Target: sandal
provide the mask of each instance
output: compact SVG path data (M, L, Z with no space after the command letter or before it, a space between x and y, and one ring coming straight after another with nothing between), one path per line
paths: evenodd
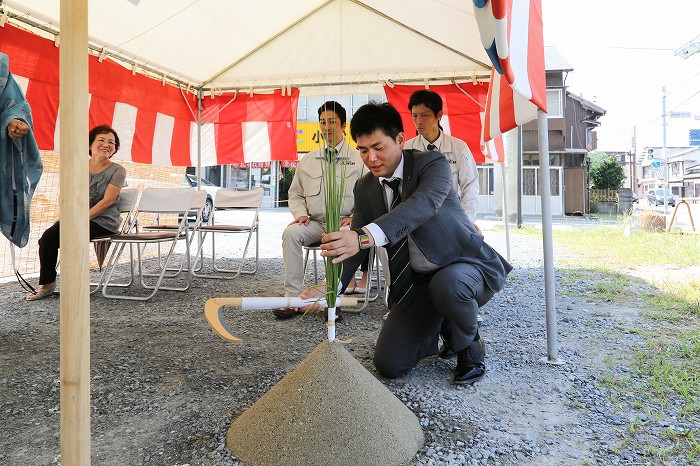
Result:
M44 286L40 286L36 291L37 292L29 293L25 298L26 301L36 301L53 295L55 290L55 286L51 287Z

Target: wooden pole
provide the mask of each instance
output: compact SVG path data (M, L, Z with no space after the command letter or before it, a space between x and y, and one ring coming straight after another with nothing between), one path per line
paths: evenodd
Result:
M61 464L70 466L90 464L90 340L89 301L88 162L88 69L87 0L62 0L60 8L60 148L61 162L60 185L60 249L62 258L60 268L61 285L60 302L60 441Z

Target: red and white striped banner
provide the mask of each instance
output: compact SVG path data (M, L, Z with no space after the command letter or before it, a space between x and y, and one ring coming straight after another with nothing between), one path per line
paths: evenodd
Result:
M101 61L96 56L89 56L89 90L90 94L89 125L109 124L120 136L121 147L114 159L166 166L197 166L197 123L191 109L196 112L197 103L194 95L171 85L130 71L108 59ZM278 160L297 161L295 134L297 107L299 91L293 88L290 95L282 95L280 91L270 94L239 95L232 101L232 95L222 95L212 98L206 97L203 102L205 115L202 131L201 166L253 162L268 162ZM0 49L10 57L10 70L22 88L32 108L35 136L41 150L56 150L59 145L59 52L52 41L6 24L0 28Z
M215 149L217 164L244 163L267 163L271 161L297 161L296 130L296 120L299 89L291 88L291 95L282 95L281 89L271 94L254 94L251 98L250 94L224 95L204 99L202 138L202 145L212 149L207 152L212 155ZM212 165L209 160L202 165Z
M482 119L489 85L485 83L474 84L468 81L467 83L440 85L431 85L429 89L439 94L443 103L443 116L440 123L445 132L466 142L477 163L504 161L503 143L498 141L490 145L482 143ZM407 140L417 135L416 131L408 105L411 93L426 87L424 86L394 85L393 87L385 86L384 90L388 100L401 114L402 121Z
M486 114L484 122L484 140L488 140L507 131L536 118L538 108L546 112L546 84L545 75L541 0L473 0L475 15L483 44L492 62L491 84L486 105Z

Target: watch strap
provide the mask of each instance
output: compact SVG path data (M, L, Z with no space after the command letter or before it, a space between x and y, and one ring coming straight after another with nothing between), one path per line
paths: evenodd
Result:
M360 249L367 249L371 247L369 235L363 230L361 229L356 229L352 230L355 231L358 235L358 244Z

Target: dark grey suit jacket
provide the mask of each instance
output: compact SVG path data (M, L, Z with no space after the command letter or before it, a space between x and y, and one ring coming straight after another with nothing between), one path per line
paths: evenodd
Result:
M374 175L368 173L357 182L354 189L354 205L352 228L360 228L372 222L376 223L386 235L390 242L394 243L410 234L413 241L429 261L441 267L456 263L466 263L475 265L481 273L488 287L495 292L500 291L504 286L507 274L512 268L508 262L486 243L464 212L453 186L451 171L444 155L434 152L420 152L413 150L404 150L404 167L402 189L402 202L388 213L384 198L384 189ZM362 251L345 261L342 283L347 284L367 252Z

